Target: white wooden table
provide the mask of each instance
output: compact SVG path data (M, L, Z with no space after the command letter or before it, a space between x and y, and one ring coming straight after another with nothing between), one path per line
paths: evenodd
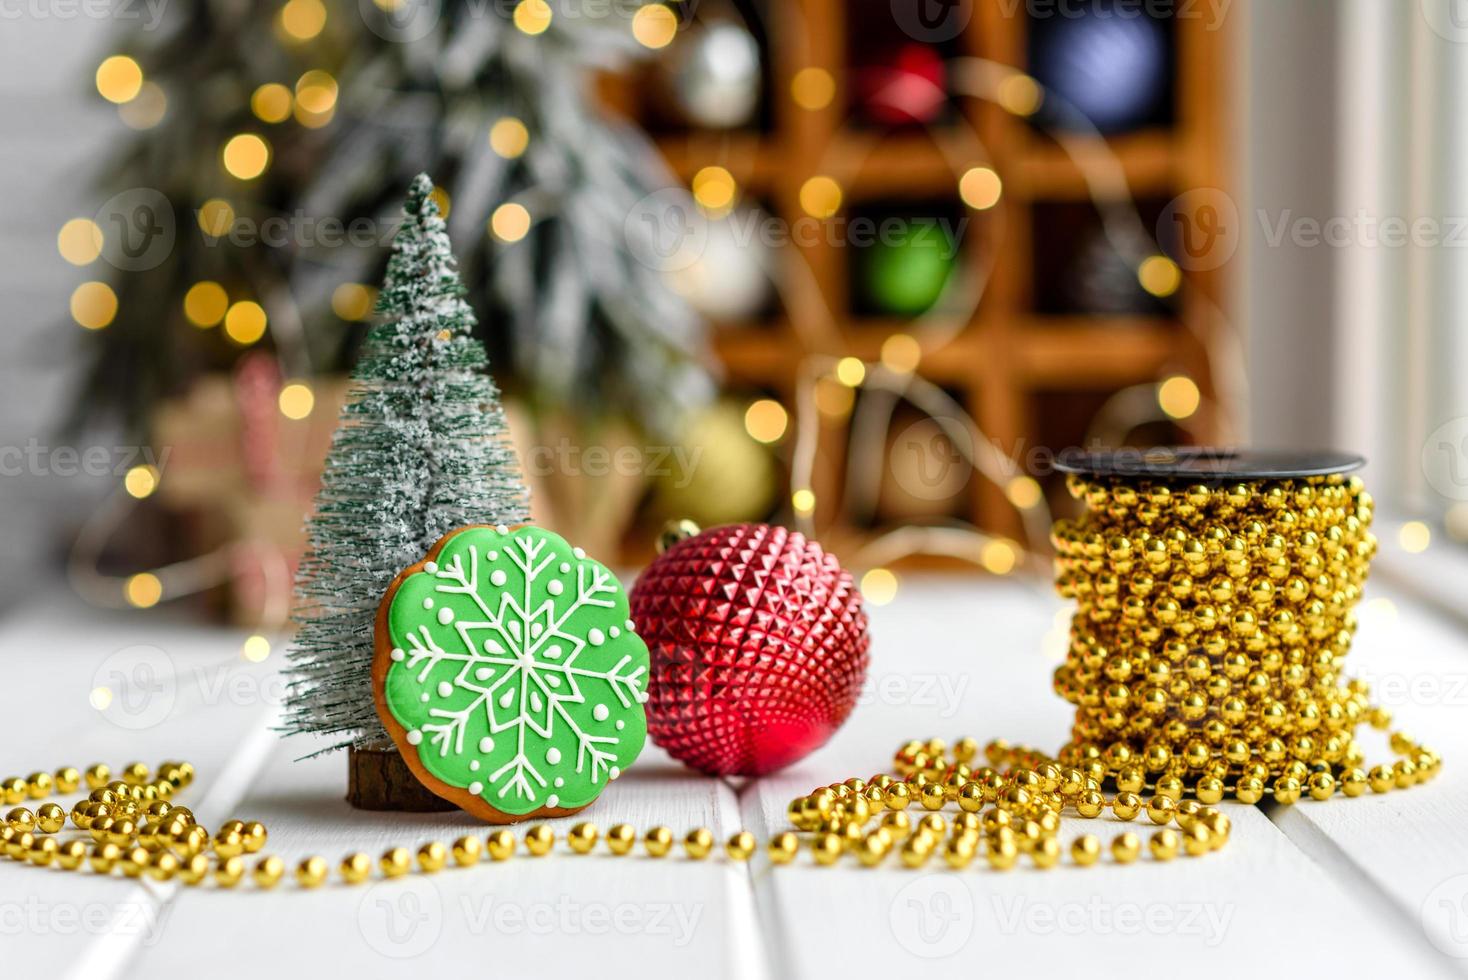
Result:
M1001 974L1112 976L1452 976L1468 962L1468 632L1374 583L1353 660L1412 734L1442 751L1447 763L1438 782L1406 792L1271 810L1227 804L1235 829L1227 849L1199 860L994 873L980 861L966 871L814 866L806 855L790 866L634 856L553 854L357 887L223 891L0 864L0 960L6 977L108 978L150 975L387 977L443 967L470 976L810 977ZM279 650L258 665L239 656L243 634L186 623L159 612L107 616L58 600L0 620L1 716L0 776L65 765L188 758L200 772L186 799L207 826L232 816L265 821L272 832L268 850L291 860L312 852L328 858L483 830L461 815L370 815L346 807L341 757L295 762L310 743L278 740L268 729L279 707ZM600 824L708 826L722 839L741 827L763 838L781 826L789 797L836 779L883 771L896 745L911 736L971 734L1053 746L1065 740L1069 708L1049 691L1060 605L1042 585L974 579L905 580L897 601L873 612L874 649L868 695L846 726L826 748L776 778L742 784L693 776L653 748L584 815ZM99 685L114 695L104 711L91 703ZM1067 820L1066 839L1083 826Z

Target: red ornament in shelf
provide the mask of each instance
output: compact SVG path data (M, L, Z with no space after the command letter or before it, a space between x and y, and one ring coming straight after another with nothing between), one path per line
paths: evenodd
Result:
M938 117L948 99L946 66L940 53L928 45L909 43L901 46L878 62L859 68L856 73L857 85L863 111L874 122L891 126L912 125L930 123Z
M707 530L669 546L642 574L630 594L631 615L651 654L650 700L646 704L649 734L668 753L693 768L714 775L760 775L786 767L825 743L852 711L865 679L869 660L868 622L853 578L818 543L783 528L759 524L738 524Z

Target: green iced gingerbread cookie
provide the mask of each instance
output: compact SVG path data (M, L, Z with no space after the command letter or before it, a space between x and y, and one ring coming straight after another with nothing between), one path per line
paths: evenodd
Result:
M446 534L423 561L401 573L378 608L373 681L378 713L409 766L429 790L490 822L509 822L539 815L565 815L587 806L636 759L645 742L648 652L628 616L628 603L620 583L610 571L552 532L533 526L475 526Z

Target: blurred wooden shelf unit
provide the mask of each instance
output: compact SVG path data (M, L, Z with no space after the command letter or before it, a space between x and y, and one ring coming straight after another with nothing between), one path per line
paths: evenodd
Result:
M1057 292L1088 232L1101 227L1083 170L1041 125L984 98L953 93L952 82L972 57L1030 72L1035 32L1046 29L1023 1L968 0L966 25L935 45L949 69L949 103L934 122L883 128L864 117L859 102L860 58L876 44L908 45L889 0L731 0L726 8L704 0L696 6L696 24L723 15L749 24L766 60L761 106L747 127L714 131L667 121L667 71L655 64L602 85L608 103L649 128L672 170L686 183L705 166L724 167L739 184L739 203L760 208L789 227L813 220L801 204L801 189L812 176L831 176L843 191L835 222L858 212L967 217L959 264L974 276L990 276L975 311L955 337L923 354L918 370L971 413L986 436L1017 459L1036 445L1056 449L1079 443L1096 408L1119 389L1183 373L1198 381L1205 407L1213 398L1206 355L1225 299L1219 271L1185 272L1181 290L1131 310L1087 309ZM1154 235L1168 201L1193 188L1227 188L1229 32L1201 19L1174 17L1165 21L1167 91L1155 119L1106 137L1108 155L1093 141L1080 149L1119 163L1144 228ZM797 372L807 352L876 361L886 337L906 331L922 341L922 322L867 309L857 294L859 253L833 233L793 240L776 265L785 270L801 265L837 330L800 332L811 299L788 282L766 313L738 323L716 323L715 344L733 393L776 397L792 409ZM850 437L847 417L824 415L816 483L816 526L837 541L879 526L851 526L840 510ZM1021 522L1001 489L974 474L930 521L952 518L1019 537ZM960 175L973 166L991 167L1002 179L1002 194L995 206L976 212L959 195ZM805 69L823 70L834 83L834 96L814 109L797 104L791 83ZM1201 414L1188 425L1195 437L1210 438L1209 420ZM1164 427L1142 437L1187 438ZM1058 481L1045 479L1045 490L1060 500Z

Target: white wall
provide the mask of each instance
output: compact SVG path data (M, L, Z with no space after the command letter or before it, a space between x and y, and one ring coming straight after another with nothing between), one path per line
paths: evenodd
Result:
M115 25L108 20L60 19L57 12L35 17L28 5L9 5L4 12L21 16L0 23L0 228L0 448L26 447L31 438L48 447L61 444L57 427L71 396L79 360L80 329L71 324L66 307L71 289L89 274L64 262L55 248L56 232L67 218L94 213L97 203L88 184L106 146L126 131L111 107L98 97L90 79ZM97 480L48 476L25 463L23 475L12 475L13 451L0 478L0 604L11 602L36 585L35 566L57 556L59 544L98 493Z
M1283 216L1326 218L1337 212L1336 22L1340 15L1340 0L1251 0L1234 8L1247 21L1234 40L1246 47L1241 96L1243 124L1235 142L1242 156L1240 213L1245 224L1242 275L1233 279L1241 293L1234 303L1247 345L1251 393L1249 442L1260 447L1313 448L1330 446L1339 439L1332 425L1337 395L1333 379L1336 261L1333 248L1271 245L1262 220L1275 223ZM1341 445L1340 450L1360 450L1361 446Z

